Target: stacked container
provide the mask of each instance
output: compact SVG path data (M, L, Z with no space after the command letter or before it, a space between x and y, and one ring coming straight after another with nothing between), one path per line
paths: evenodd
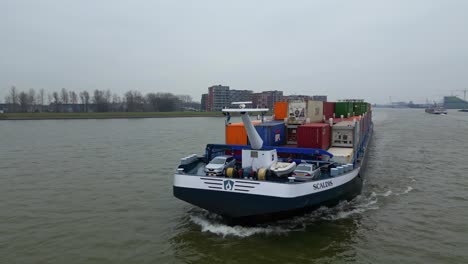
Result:
M361 139L362 141L362 137L366 135L368 132L372 121L372 112L368 112L364 114L361 123Z
M330 118L334 118L335 104L334 102L323 102L323 113L325 120L329 120Z
M226 126L225 133L226 131L226 144L239 145L247 145L247 134L245 130L244 125L243 123L234 123Z
M322 122L323 120L323 102L321 101L315 101L309 100L308 102L307 100L307 105L306 109L307 113L306 116L306 120L308 120L313 123L318 122Z
M352 116L353 114L353 103L351 102L336 102L335 105L335 115L336 117L340 117L342 114L344 118L345 117Z
M284 122L280 121L272 121L270 122L266 122L258 124L255 125L255 128L262 139L263 141L263 146L274 146L283 145L285 141L285 126Z
M369 112L368 106L370 105L367 103L363 103L362 106L362 112L363 114Z
M358 113L355 114L360 115L361 115L368 112L369 110L368 111L368 106L369 104L365 102L360 102L357 107L358 109Z
M363 104L365 103L359 102L353 102L353 111L354 115L360 115L364 113L363 110Z
M287 129L286 136L287 138L286 143L289 144L297 144L297 131L298 125L287 125Z
M239 123L234 123L226 125L225 132L225 138L226 144L239 145L247 145L248 143L248 139L247 134L245 130L244 124L241 122ZM260 123L260 121L253 121L251 122L255 125Z
M352 121L341 121L343 122L336 123L332 128L331 145L334 147L349 147L353 148L355 145L355 123Z
M276 102L274 106L274 112L275 120L283 120L288 117L288 103L286 102Z
M318 148L326 150L330 147L330 136L331 132L330 125L326 123L313 123L309 124L302 125L297 128L297 143L298 147L305 148Z
M288 103L288 123L291 124L301 124L305 122L307 113L307 102L303 100L290 100Z
M327 151L333 155L333 156L332 160L338 163L343 164L349 164L353 162L354 157L354 153L352 148L347 148L333 147L327 150Z

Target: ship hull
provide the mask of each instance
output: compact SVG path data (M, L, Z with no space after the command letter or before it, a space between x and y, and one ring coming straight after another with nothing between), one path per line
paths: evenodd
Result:
M364 156L360 158L354 169L342 175L321 180L302 183L280 183L220 177L190 176L182 174L175 174L174 178L173 193L175 197L194 205L220 215L229 222L235 224L246 224L266 222L305 213L322 206L332 206L344 200L351 200L361 193L363 184L368 152L367 148L372 137L373 126L372 124L363 149Z
M199 207L218 214L233 222L262 222L268 220L283 218L313 210L321 206L332 206L343 200L350 200L357 196L362 191L363 179L359 172L351 180L334 188L327 189L319 192L293 197L283 197L255 194L251 194L226 191L218 191L196 188L180 187L174 186L173 191L176 197Z

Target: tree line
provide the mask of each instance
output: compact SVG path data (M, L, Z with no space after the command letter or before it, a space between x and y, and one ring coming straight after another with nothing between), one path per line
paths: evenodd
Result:
M13 85L9 92L5 97L5 102L8 112L111 112L141 112L145 111L160 112L182 111L187 110L194 111L200 109L200 104L192 101L192 98L188 95L175 95L171 93L160 92L143 94L136 90L127 91L122 97L108 90L99 90L97 89L90 93L86 90L78 93L64 88L58 91L46 93L44 89L37 90L31 89L24 91L20 91Z

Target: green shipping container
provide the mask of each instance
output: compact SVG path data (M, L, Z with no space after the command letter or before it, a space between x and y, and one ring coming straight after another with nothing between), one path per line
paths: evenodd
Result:
M368 103L364 102L354 102L353 105L354 112L356 116L358 116L364 114L368 112Z
M363 103L359 102L354 102L353 105L353 111L355 116L359 116L359 115L363 114Z
M351 116L352 115L354 111L354 107L352 102L336 102L335 105L335 115L338 119L342 114L344 117L348 117L348 112Z
M368 107L368 103L364 102L362 102L361 105L361 114L365 114L368 110L367 105Z

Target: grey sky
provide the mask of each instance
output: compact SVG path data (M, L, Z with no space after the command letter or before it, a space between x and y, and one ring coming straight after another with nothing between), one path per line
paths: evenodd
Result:
M330 0L316 1L168 1L63 0L49 1L0 0L0 102L5 97L11 85L16 85L19 90L35 89L58 90L63 87L74 91L101 89L108 89L121 95L130 89L144 92L171 92L175 94L188 94L198 101L209 85L220 84L228 85L233 89L248 89L256 92L266 90L282 90L287 94L326 94L331 99L364 98L373 103L381 103L405 99L419 101L439 99L455 90L468 88L468 1L445 0L339 1Z

